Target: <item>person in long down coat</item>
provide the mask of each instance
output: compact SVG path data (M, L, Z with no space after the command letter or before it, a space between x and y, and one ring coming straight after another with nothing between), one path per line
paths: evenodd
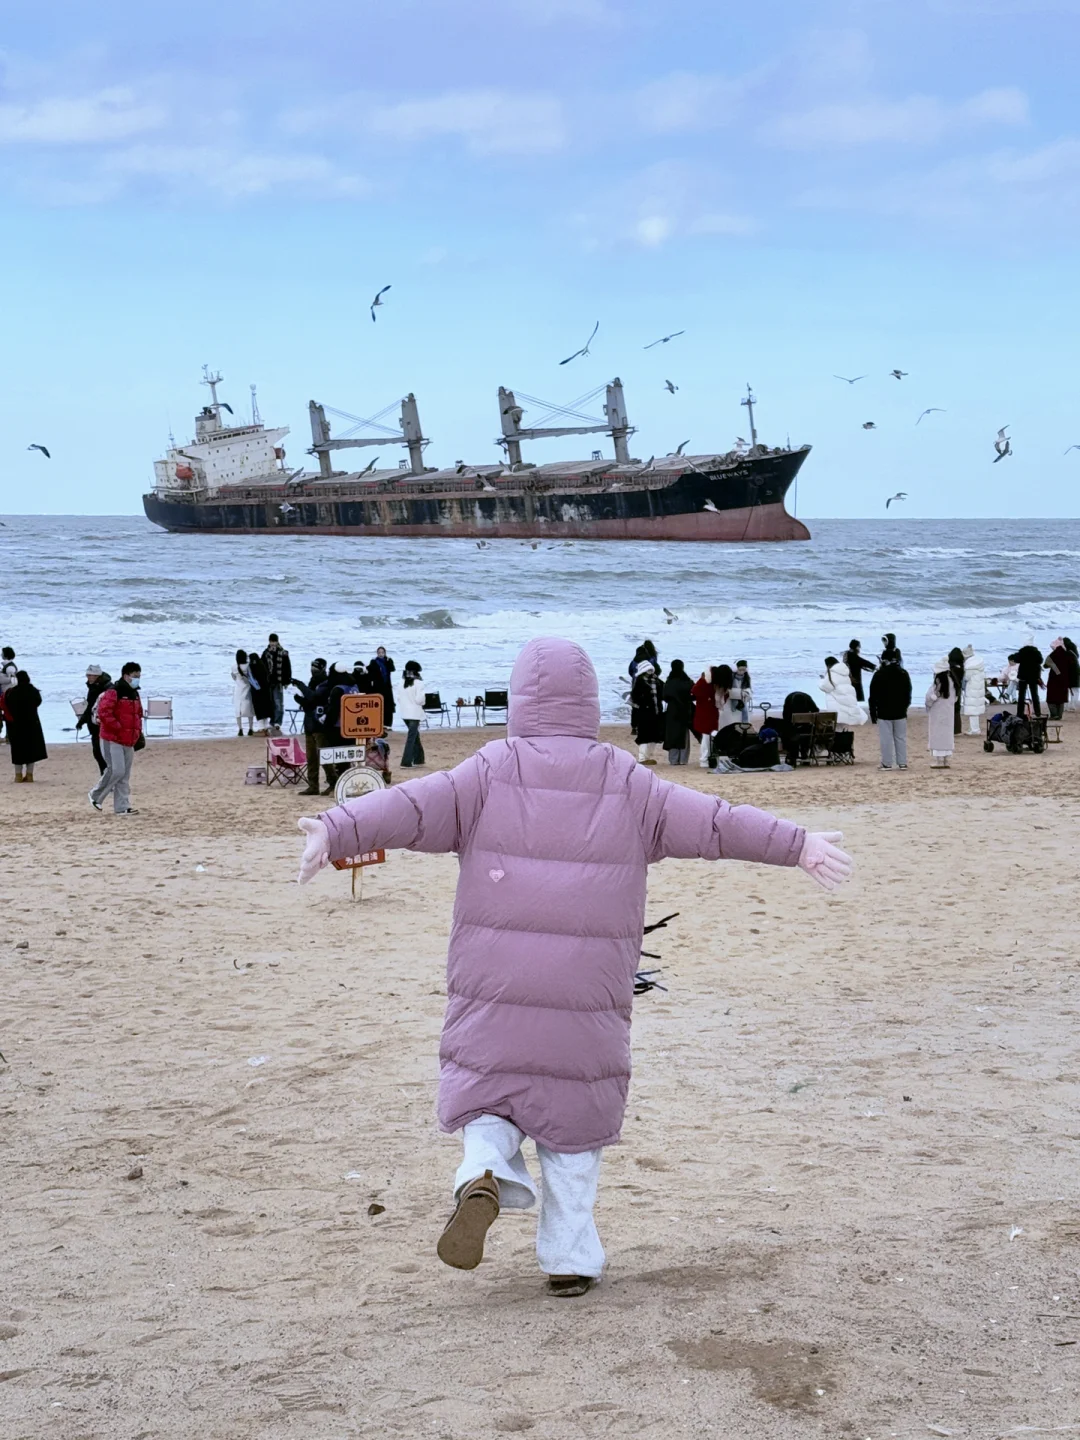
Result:
M1070 678L1072 671L1072 660L1062 638L1058 637L1054 642L1053 647L1046 661L1048 672L1046 684L1046 698L1051 720L1061 720L1065 707L1069 700Z
M948 656L950 672L953 683L954 705L954 734L959 735L962 729L962 697L964 685L965 665L965 659L963 651L960 647L953 647L950 651Z
M717 667L710 667L710 673L701 675L692 688L694 705L691 730L700 740L700 768L708 768L712 738L719 726L718 690Z
M827 696L827 702L823 710L835 710L837 717L837 729L852 728L866 723L867 715L858 702L856 692L846 664L829 655L825 660L826 671L822 674L819 690Z
M657 673L651 662L642 659L637 666L630 698L631 708L631 732L639 746L639 762L647 765L656 764L653 753L656 745L665 740L662 689Z
M981 735L981 722L986 706L986 676L985 661L982 656L976 653L973 646L969 644L962 650L963 666L962 714L969 718L969 735Z
M249 679L250 667L247 652L241 649L236 652L234 663L231 670L231 676L234 683L233 704L238 736L244 735L244 722L247 721L249 736L254 734L254 693Z
M4 714L7 722L10 758L15 770L15 783L33 782L35 764L48 759L39 713L42 697L25 670L18 670L15 683L3 694Z
M369 664L368 673L371 680L374 693L380 694L383 699L383 716L385 729L390 729L393 723L396 706L392 680L391 678L396 668L393 659L388 656L385 647L379 645L375 656Z
M444 1132L463 1131L464 1154L452 1187L457 1206L436 1247L444 1264L472 1270L482 1261L486 1234L502 1208L531 1208L537 1190L520 1150L526 1137L535 1141L543 1182L536 1251L553 1295L582 1295L602 1272L605 1258L593 1216L603 1149L620 1139L630 1077L633 990L642 942L648 866L667 857L742 860L804 869L830 890L849 876L852 862L835 844L841 835L810 835L791 821L663 780L619 747L599 742L600 705L596 675L588 655L569 640L546 638L528 642L513 668L506 738L489 743L454 769L407 782L298 821L307 839L298 879L307 883L332 859L393 847L458 855L459 875L447 966L447 1006L440 1050L439 1119Z
M248 654L248 674L256 732L266 732L274 714L274 697L270 674L264 660L254 648Z
M925 698L925 704L928 720L928 747L932 754L931 768L948 768L955 742L954 719L955 702L954 683L948 658L944 658L935 665L935 675Z
M691 682L685 671L682 659L672 659L668 678L664 684L665 722L665 747L668 752L669 763L673 765L686 765L689 759L690 747L690 731L694 707Z

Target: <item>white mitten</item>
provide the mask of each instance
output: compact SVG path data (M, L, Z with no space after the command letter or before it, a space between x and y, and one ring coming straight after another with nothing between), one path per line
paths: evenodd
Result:
M852 859L838 844L844 839L842 832L807 832L798 865L825 890L835 891L852 876L854 867Z
M300 865L298 884L307 884L329 863L329 835L326 827L321 820L303 817L298 820L298 827L307 837Z

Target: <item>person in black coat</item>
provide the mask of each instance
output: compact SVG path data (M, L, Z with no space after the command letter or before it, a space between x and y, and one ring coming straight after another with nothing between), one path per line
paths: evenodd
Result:
M320 657L312 661L310 679L307 683L294 679L290 682L297 693L295 698L303 716L302 728L305 738L306 764L308 784L303 794L316 796L319 792L318 778L319 766L319 736L324 727L325 719L325 706L329 691L327 683L327 662Z
M630 697L631 711L631 731L639 746L639 762L647 765L656 763L652 753L656 744L665 740L662 688L656 671L651 662L643 658L637 666Z
M248 661L254 716L260 730L265 732L274 714L274 697L271 676L263 659L253 647L249 651Z
M1043 664L1043 656L1033 642L1029 641L1017 652L1009 656L1009 662L1018 664L1017 683L1017 717L1024 717L1025 695L1030 696L1034 715L1038 717L1041 713L1039 687L1041 683Z
M107 767L100 748L100 729L93 719L93 710L98 697L112 685L111 676L98 665L92 664L87 667L86 673L87 691L85 708L76 723L76 735L83 726L87 726L91 739L93 756L102 775Z
M396 668L393 659L389 657L385 648L380 646L368 667L368 673L372 682L374 691L383 697L383 714L384 726L388 730L392 727L395 711L395 701L391 676Z
M672 659L669 675L663 687L665 742L670 765L687 765L689 757L689 743L690 727L693 715L692 683L681 659Z
M907 717L912 698L912 684L909 674L903 666L901 652L894 648L883 653L880 667L872 677L869 688L869 718L878 728L882 768L907 769Z
M8 736L11 762L15 768L15 783L33 782L35 764L48 758L39 713L42 697L24 669L17 672L16 684L4 691L4 709L8 727Z
M954 711L954 735L960 735L962 728L961 709L965 667L965 658L961 647L953 647L948 654L950 676L953 682L955 698Z
M848 650L844 652L843 660L848 669L850 678L856 694L856 699L860 702L864 701L863 672L871 672L876 669L875 665L861 656L861 642L857 639L851 639Z
M650 640L645 640L638 646L633 659L628 668L628 673L632 682L635 678L638 670L643 663L651 664L658 678L662 672L655 644Z

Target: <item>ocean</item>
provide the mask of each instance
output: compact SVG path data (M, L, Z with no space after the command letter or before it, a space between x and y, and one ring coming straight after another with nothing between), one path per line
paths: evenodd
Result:
M1044 651L1059 632L1080 639L1080 520L1022 521L816 520L808 543L746 545L660 542L492 542L485 550L466 540L167 534L140 517L12 517L1 531L0 643L9 644L42 692L46 736L52 743L74 739L70 700L84 694L84 666L96 661L116 676L127 659L142 664L144 696L173 698L177 735L189 737L233 734L231 667L236 649L264 648L269 631L277 631L303 677L311 657L365 662L384 644L400 669L409 658L421 661L427 686L448 701L507 685L514 656L525 639L542 634L567 635L586 646L599 671L603 712L611 721L625 716L626 669L639 640L652 637L664 662L680 656L694 677L710 662L748 660L757 699L779 706L792 688L815 693L823 659L857 636L872 659L886 630L896 632L919 697L930 680L931 665L953 645L974 644L993 673L1030 633Z

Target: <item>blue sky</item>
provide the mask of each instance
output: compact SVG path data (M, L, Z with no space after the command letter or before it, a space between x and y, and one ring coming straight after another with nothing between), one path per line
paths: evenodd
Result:
M640 454L725 449L744 427L738 396L753 381L764 439L815 445L799 485L803 515L877 515L891 492L906 489L908 516L1080 515L1080 440L1076 237L1080 227L1079 0L760 0L755 7L652 0L308 0L188 0L184 7L44 2L6 18L0 55L0 221L5 239L0 285L5 338L0 406L0 511L134 513L171 426L189 439L204 360L225 371L224 396L240 409L256 381L264 420L291 425L289 461L304 461L308 398L366 415L415 390L433 462L494 459L499 383L563 402L621 375ZM531 458L584 454L593 440L537 444ZM993 436L1008 423L1016 456L993 466ZM559 368L600 319L591 357ZM385 283L393 285L375 326L367 303ZM677 328L686 335L646 353L645 343ZM869 377L849 388L834 373ZM52 462L24 447L47 443ZM923 407L945 408L915 427Z

